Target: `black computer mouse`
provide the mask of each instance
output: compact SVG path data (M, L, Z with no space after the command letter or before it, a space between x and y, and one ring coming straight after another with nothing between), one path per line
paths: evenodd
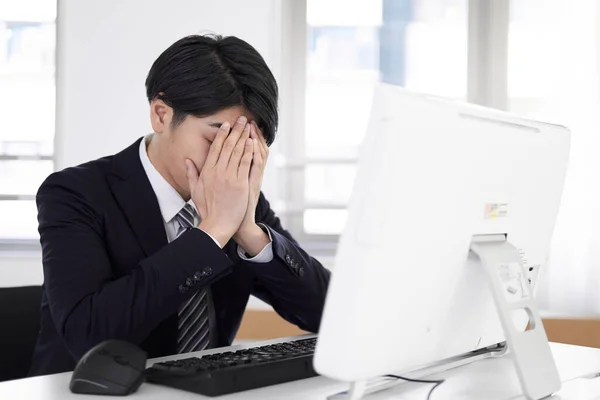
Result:
M111 395L127 395L136 391L143 381L147 358L147 354L135 345L119 340L108 340L99 344L87 352L78 363L73 373L70 383L70 390L74 393Z

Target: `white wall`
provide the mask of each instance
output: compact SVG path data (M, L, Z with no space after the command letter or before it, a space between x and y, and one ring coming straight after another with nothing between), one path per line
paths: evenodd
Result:
M238 36L252 45L262 54L278 79L281 69L281 0L170 0L104 0L100 1L58 0L57 47L57 110L55 148L57 170L120 151L151 130L144 83L149 69L160 53L175 41L187 35L210 32ZM39 254L13 254L0 257L0 265L8 267L0 269L0 286L39 284L41 280L41 259ZM267 168L263 189L267 194L276 192L276 171L271 162Z

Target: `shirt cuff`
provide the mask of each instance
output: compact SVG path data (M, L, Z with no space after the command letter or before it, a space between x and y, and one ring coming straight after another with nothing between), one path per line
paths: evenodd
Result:
M262 249L260 253L255 256L251 258L248 258L245 251L238 244L238 256L243 260L252 262L257 263L267 263L273 261L272 239L270 231L264 224L258 223L259 226L260 224L269 237L270 242Z

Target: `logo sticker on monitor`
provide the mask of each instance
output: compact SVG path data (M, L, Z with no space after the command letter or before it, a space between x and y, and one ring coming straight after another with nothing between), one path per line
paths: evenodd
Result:
M500 218L504 218L508 217L508 203L486 203L485 208L484 219L487 220Z

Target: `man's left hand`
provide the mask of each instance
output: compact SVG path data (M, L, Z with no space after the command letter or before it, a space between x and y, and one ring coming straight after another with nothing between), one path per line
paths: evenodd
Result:
M269 149L262 133L254 121L251 123L250 136L253 140L253 157L249 175L249 192L248 207L245 215L240 227L233 238L251 257L257 256L270 241L268 235L256 224L255 217L256 208L260 194L264 172L269 152Z

